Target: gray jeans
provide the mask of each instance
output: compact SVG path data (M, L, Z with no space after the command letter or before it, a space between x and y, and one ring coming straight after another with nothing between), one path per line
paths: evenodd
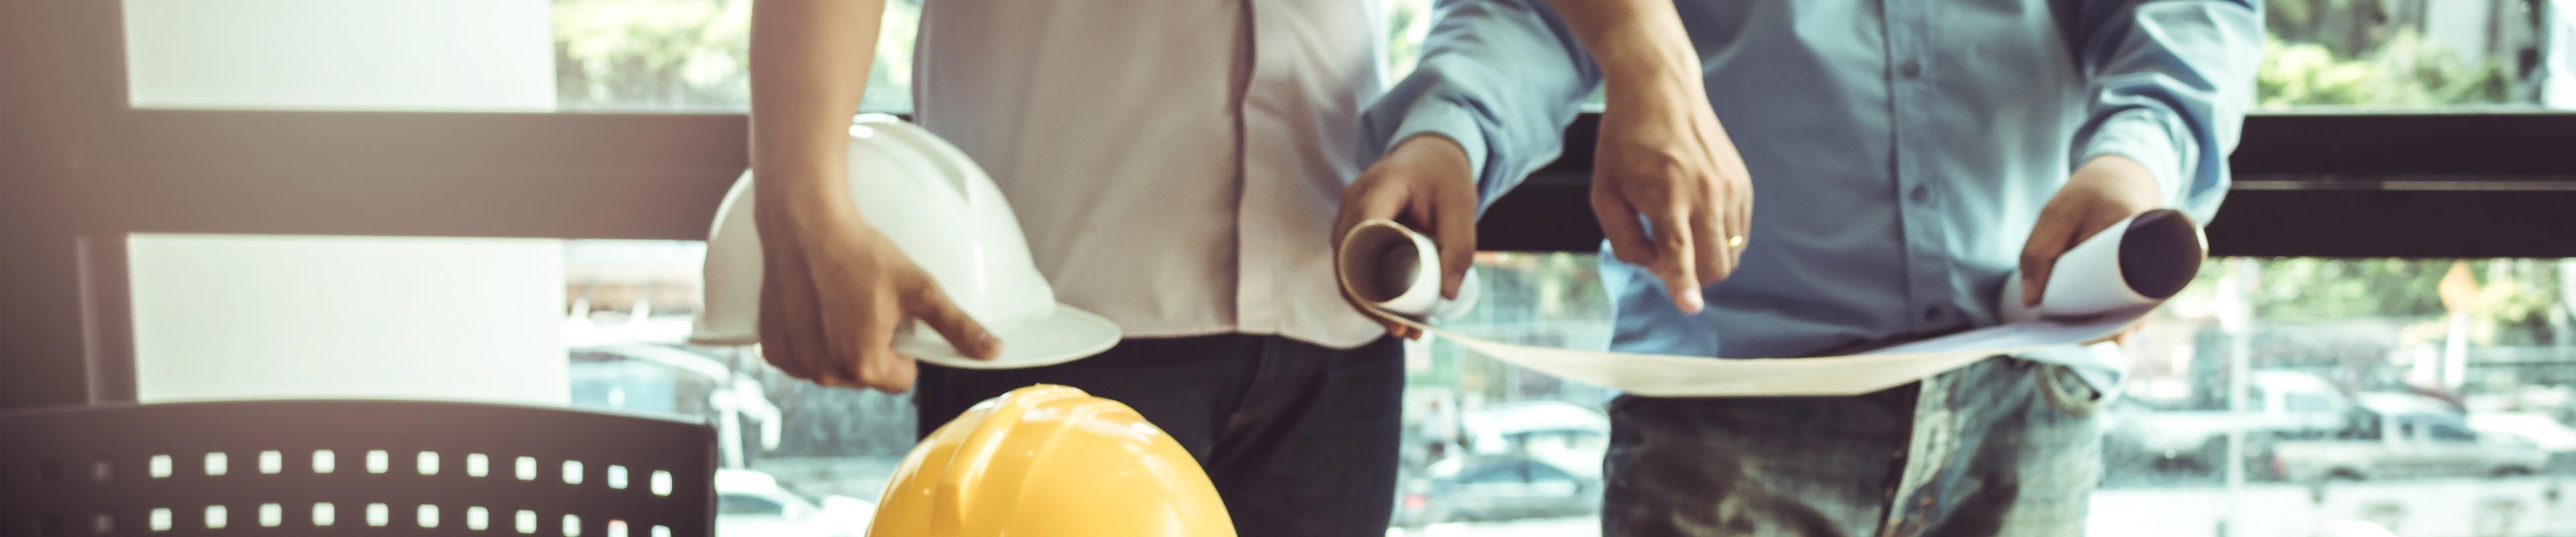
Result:
M2064 367L1997 357L1905 386L1860 396L1753 398L1652 398L1623 396L1611 402L1612 438L1607 460L1603 526L1605 536L1730 535L1895 536L2082 535L2089 498L2100 476L2099 435L2092 414L2102 398Z

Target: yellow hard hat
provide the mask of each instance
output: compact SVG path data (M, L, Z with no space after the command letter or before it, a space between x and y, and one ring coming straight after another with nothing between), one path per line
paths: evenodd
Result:
M1230 519L1208 476L1178 443L1126 405L1062 385L1032 385L980 403L932 433L907 455L883 494L869 533L870 537L975 537L1036 536L1079 537L1234 536Z

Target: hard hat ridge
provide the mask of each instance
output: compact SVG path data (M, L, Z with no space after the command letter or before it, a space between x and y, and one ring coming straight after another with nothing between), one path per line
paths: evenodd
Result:
M1204 472L1179 444L1126 405L1065 386L1036 384L981 402L932 433L902 462L884 494L870 535L998 537L1009 535L1090 536L1232 536L1233 530L1222 503Z

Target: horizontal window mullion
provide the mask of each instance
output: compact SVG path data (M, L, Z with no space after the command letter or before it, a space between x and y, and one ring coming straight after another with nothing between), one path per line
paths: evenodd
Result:
M345 166L362 173L367 167L399 165L450 166L462 169L521 166L636 167L699 167L740 164L747 149L747 121L742 115L421 113L215 111L133 111L112 122L89 161L217 168L260 166Z
M702 236L717 200L744 164L745 120L739 115L134 111L108 138L116 151L88 161L82 172L125 227L152 232L261 233L694 239ZM2240 183L2211 229L2213 250L2225 256L2576 256L2567 240L2538 231L2576 228L2576 187L2576 161L2556 146L2576 137L2576 114L2391 115L2387 114L2285 114L2248 117L2245 141L2234 160ZM1496 250L1592 251L1600 238L1586 204L1589 155L1598 118L1587 114L1569 127L1565 155L1490 209L1482 226L1483 247Z
M703 240L722 195L740 173L741 169L581 170L534 170L473 173L390 169L353 177L326 169L192 170L154 166L104 169L86 182L119 228L144 233L188 233L650 239Z

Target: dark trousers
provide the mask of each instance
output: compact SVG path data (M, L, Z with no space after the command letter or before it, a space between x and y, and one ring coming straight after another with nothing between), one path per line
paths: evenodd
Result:
M1240 536L1384 536L1393 506L1403 380L1400 344L1389 337L1352 349L1334 349L1274 336L1230 334L1183 338L1126 340L1100 355L1060 365L1016 370L961 370L923 363L915 389L920 434L925 436L976 403L1016 388L1043 383L1066 385L1127 404L1178 441L1205 468L1219 492Z

